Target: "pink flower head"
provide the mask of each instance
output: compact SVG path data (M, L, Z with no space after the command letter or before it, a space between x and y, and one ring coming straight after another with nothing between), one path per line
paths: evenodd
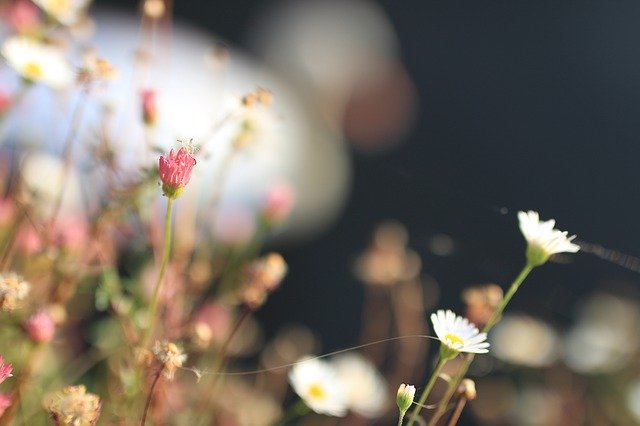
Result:
M263 215L267 222L272 225L278 224L287 218L291 211L295 202L295 192L291 185L285 182L274 185L269 191L264 204Z
M7 408L11 406L12 402L12 396L9 394L0 392L0 416L1 418Z
M10 5L5 12L4 19L9 26L20 33L28 32L36 27L40 24L40 12L38 7L33 2L26 0L17 0Z
M6 364L4 358L1 354L0 356L0 383L1 383L8 378L12 376L13 367L11 363Z
M172 149L168 156L160 156L159 163L160 178L163 184L163 194L170 198L175 198L181 193L183 189L190 181L192 170L196 162L195 158L190 154L188 150L183 147L176 152Z
M47 311L41 311L30 316L25 325L25 330L32 341L39 343L50 342L53 338L55 331L55 323Z
M146 125L152 126L156 124L158 120L158 115L157 92L153 89L144 89L141 94L142 106L142 112L143 120Z

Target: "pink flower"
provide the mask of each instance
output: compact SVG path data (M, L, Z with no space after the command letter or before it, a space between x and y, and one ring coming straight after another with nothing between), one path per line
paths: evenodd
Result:
M53 338L55 331L55 323L49 314L45 311L41 311L30 316L25 325L25 330L32 341L39 343L50 342Z
M146 125L152 126L156 124L158 120L157 92L152 89L144 89L141 94L142 100L142 112L143 120Z
M0 383L1 383L8 378L12 376L13 367L11 363L5 364L5 360L3 356L1 355L0 355Z
M12 402L12 398L10 394L0 392L0 416L1 418L7 408L11 406Z
M11 99L10 95L6 92L0 89L0 114L2 114L7 110L11 103Z
M285 182L274 185L268 192L264 207L263 214L264 217L267 222L272 225L277 224L285 220L292 210L295 200L295 194L293 188L288 183Z
M159 163L160 178L163 184L163 191L166 196L170 198L175 198L181 193L183 189L190 181L192 170L196 162L195 158L183 146L176 154L172 148L168 156L160 156Z
M40 24L40 15L39 8L29 0L17 0L10 5L5 12L4 19L9 26L20 33L28 32L36 27Z

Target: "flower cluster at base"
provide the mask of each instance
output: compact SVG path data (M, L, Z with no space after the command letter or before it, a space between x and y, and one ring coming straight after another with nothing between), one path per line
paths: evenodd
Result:
M162 182L162 188L164 195L171 199L177 198L182 192L184 187L190 182L192 170L196 163L195 159L191 154L189 150L182 146L176 153L172 148L168 156L160 156L159 161L159 168L160 178Z
M486 333L480 333L476 326L463 317L457 315L450 310L439 310L431 315L434 331L442 344L440 348L440 355L442 359L452 359L461 352L474 353L487 353L490 345L486 340L487 336Z
M537 212L533 211L524 212L520 211L518 215L520 229L528 243L526 255L528 263L532 266L538 266L543 264L548 260L551 255L564 252L574 253L579 251L580 247L571 241L576 237L575 235L568 237L568 232L554 229L555 224L555 220L541 221Z

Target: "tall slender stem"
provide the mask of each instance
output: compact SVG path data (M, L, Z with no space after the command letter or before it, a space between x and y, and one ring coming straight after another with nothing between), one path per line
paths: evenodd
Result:
M141 426L145 426L148 412L151 403L154 390L159 379L162 371L162 368L160 368L155 375L149 391L149 395L146 402L140 424Z
M455 377L450 383L445 395L439 403L429 423L429 426L434 426L445 411L448 403L457 388L467 372L471 363L474 358L474 354L468 354ZM488 333L496 323L507 305L520 286L535 266L529 263L527 263L516 278L512 283L501 303L484 326L482 330L483 333Z
M420 397L418 402L413 410L408 422L406 426L411 426L417 419L419 413L426 400L429 395L439 376L442 369L446 363L448 359L440 358L427 384Z
M246 319L247 319L252 310L245 306L236 321L234 326L227 336L216 356L213 366L213 376L207 391L204 393L204 397L196 412L200 413L197 418L205 419L204 411L215 394L217 384L220 378L220 373L224 368L227 358L227 350L233 338L237 333Z
M149 323L143 339L143 347L147 346L156 326L157 320L157 313L160 291L170 256L171 251L172 231L172 210L173 198L168 196L168 199L165 216L164 231L165 235L163 253L159 274L155 284L149 310Z

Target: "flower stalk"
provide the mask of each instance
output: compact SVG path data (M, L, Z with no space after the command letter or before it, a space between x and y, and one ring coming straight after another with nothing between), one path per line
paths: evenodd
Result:
M160 292L168 263L170 258L172 238L172 207L174 198L168 197L165 216L164 231L165 236L162 259L159 273L155 285L149 309L149 323L144 335L143 341L143 347L147 346L153 333L157 323L157 312Z

